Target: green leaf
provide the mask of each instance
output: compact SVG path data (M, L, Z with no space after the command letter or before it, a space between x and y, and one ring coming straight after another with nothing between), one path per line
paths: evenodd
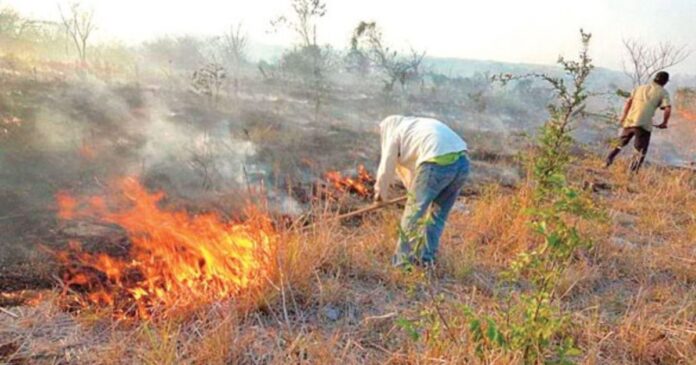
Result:
M498 337L498 332L495 324L493 320L489 318L488 320L487 318L487 336L490 341L496 341L497 335Z
M420 338L420 334L417 330L414 324L409 320L404 318L400 318L395 321L395 323L405 331L413 341L418 341Z
M491 342L495 343L499 346L503 346L505 345L505 341L501 333L497 327L495 322L491 319L487 318L488 329L487 334L488 338Z
M580 356L583 354L581 350L577 348L573 347L568 349L567 348L565 355L568 356Z
M480 333L481 331L481 327L480 320L476 319L472 319L470 322L470 330L471 332Z
M561 244L562 240L560 236L558 234L554 233L553 233L547 237L547 244L552 247L556 248L557 247Z

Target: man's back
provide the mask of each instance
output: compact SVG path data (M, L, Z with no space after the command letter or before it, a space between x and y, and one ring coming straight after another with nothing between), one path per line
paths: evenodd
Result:
M382 155L379 168L377 172L377 183L376 190L386 195L395 169L406 187L410 187L419 165L427 161L447 154L466 151L468 146L464 140L442 122L430 118L410 117L396 115L385 118L380 124L380 129L382 149Z
M437 120L429 118L404 117L400 126L402 130L401 139L402 157L408 159L411 152L416 152L412 156L417 159L417 165L427 160L447 153L463 151L467 149L466 143L453 131L445 124Z
M664 108L670 105L669 93L661 86L654 82L649 84L643 85L636 88L631 95L631 107L624 123L624 128L633 127L639 127L647 131L651 131L653 126L653 119L655 112L658 108Z

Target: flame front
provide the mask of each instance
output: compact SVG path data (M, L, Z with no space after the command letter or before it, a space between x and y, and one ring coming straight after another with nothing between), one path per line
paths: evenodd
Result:
M269 219L253 207L246 210L247 221L237 224L229 223L212 213L191 216L185 212L161 210L158 204L164 197L163 193L150 194L134 179L125 179L120 185L120 197L127 197L128 207L114 210L109 209L104 198L94 197L81 201L66 194L58 194L59 217L66 219L88 217L119 225L127 231L131 244L128 258L115 258L105 254L84 253L77 244L72 244L70 249L57 255L66 268L64 280L67 285L87 288L86 300L91 303L114 306L120 313L147 316L156 308L171 308L199 304L231 297L241 292L261 288L273 272L273 255L278 237Z

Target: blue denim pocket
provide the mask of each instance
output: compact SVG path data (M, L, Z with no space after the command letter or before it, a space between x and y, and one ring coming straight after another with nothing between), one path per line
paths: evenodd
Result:
M453 164L447 166L433 165L431 169L428 186L429 189L434 196L436 196L444 189L450 184L454 181L458 174L457 162Z

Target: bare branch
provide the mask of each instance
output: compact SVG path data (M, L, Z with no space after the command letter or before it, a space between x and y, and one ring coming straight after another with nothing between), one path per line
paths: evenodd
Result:
M223 56L231 67L237 68L246 62L248 43L248 36L243 32L241 22L235 26L231 26L229 31L222 36L222 46Z
M681 63L689 57L692 53L684 46L678 46L668 42L663 42L655 46L650 46L640 41L633 39L624 39L623 44L629 58L629 67L624 61L624 72L632 81L635 86L648 82L655 73Z
M79 2L75 2L70 5L68 12L64 12L59 3L58 8L63 26L67 34L72 40L77 51L81 61L85 62L87 58L88 41L96 27L94 20L94 10L83 10Z
M383 39L381 31L375 22L360 22L354 31L351 40L351 47L353 51L361 54L370 61L374 67L386 76L384 80L385 87L385 91L391 92L397 82L404 88L409 81L418 79L422 76L421 65L426 53L417 51L412 48L409 56L403 56L384 45Z
M318 47L317 38L317 26L318 20L326 15L326 3L322 0L292 0L292 6L294 17L293 19L281 16L271 21L271 25L276 28L280 26L284 26L290 29L298 35L303 47Z

